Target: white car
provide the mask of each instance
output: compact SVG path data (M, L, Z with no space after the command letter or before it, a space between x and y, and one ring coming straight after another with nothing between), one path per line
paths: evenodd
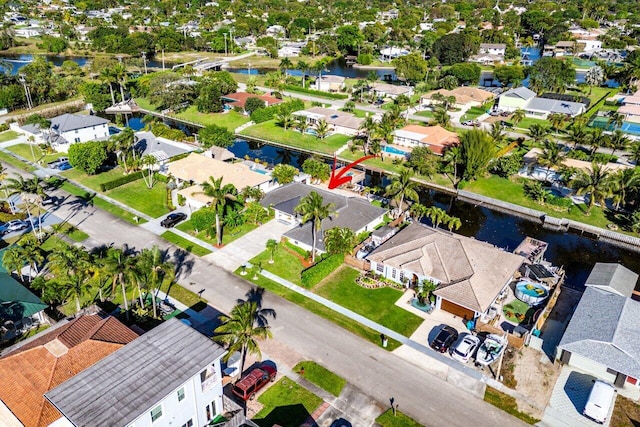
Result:
M452 347L451 352L451 356L455 359L463 363L465 363L469 361L478 347L480 343L479 338L471 334L467 334Z

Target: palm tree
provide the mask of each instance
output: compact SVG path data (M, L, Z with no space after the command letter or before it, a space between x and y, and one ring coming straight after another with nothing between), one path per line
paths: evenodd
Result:
M238 350L241 354L241 361L240 372L243 373L247 353L255 354L259 359L261 355L258 342L260 340L273 337L269 326L266 322L266 315L263 313L268 313L275 318L275 312L271 310L267 312L263 311L255 301L246 301L233 307L229 316L221 315L219 318L221 325L215 329L214 340L220 343L228 346L228 352L222 360L228 361L229 357ZM262 321L258 320L262 317Z
M115 97L113 87L113 85L117 80L111 68L106 67L101 70L100 75L100 80L101 80L108 85L110 92L112 103L112 105L115 104Z
M351 253L351 252L356 244L356 236L353 230L347 227L334 227L324 232L324 243L328 253L344 255Z
M306 130L309 128L309 124L306 116L297 116L295 120L295 127L303 134L305 134Z
M586 126L573 123L571 126L567 134L568 140L573 143L574 150L578 145L585 145L588 141L590 139L590 135L587 131Z
M288 75L288 69L293 68L293 64L289 58L285 57L281 59L279 66L280 69L284 71L285 77Z
M136 261L128 247L124 246L121 248L112 247L107 250L107 254L103 261L105 270L112 280L112 295L114 292L117 284L120 284L123 297L124 307L127 319L129 319L129 312L127 294L127 288L131 279L134 278Z
M47 269L56 276L69 275L74 275L78 271L88 269L91 265L91 261L88 253L84 250L75 246L66 244L61 244L55 248L47 258Z
M24 248L18 245L12 245L5 251L2 258L2 262L6 269L10 272L16 271L20 275L20 279L24 282L24 278L22 270L25 264Z
M589 95L591 95L593 86L599 86L605 80L604 69L598 65L596 65L587 70L585 74L585 81L589 86Z
M451 118L446 109L442 107L438 107L433 110L433 118L435 123L441 126L446 128L450 126L451 124Z
M76 305L76 312L81 311L81 305L80 301L82 297L90 291L92 286L90 281L91 277L85 270L80 270L72 275L65 275L57 278L56 280L63 293L65 301L74 298Z
M621 204L625 204L629 190L640 186L640 173L636 167L632 169L623 169L616 172L611 175L612 195L613 201L615 205L615 209L618 210Z
M366 135L364 146L364 155L367 155L371 136L376 131L377 123L373 119L372 115L368 115L363 121L360 126L359 130L363 131Z
M640 165L640 142L638 141L632 143L630 150L630 155L631 153L630 160L634 162L635 162L636 166Z
M285 131L286 131L288 127L292 124L293 120L292 114L290 112L286 111L281 113L276 116L276 120L279 125L283 126ZM306 117L303 117L305 120L306 121Z
M124 88L126 84L128 75L126 68L123 63L115 63L112 69L113 76L115 80L119 84L121 96L121 101L123 102L125 101Z
M624 115L617 112L613 112L610 116L607 122L607 126L612 126L614 130L617 130L621 128L624 123L625 119Z
M143 249L137 259L137 263L136 267L143 273L142 276L144 279L144 287L152 292L153 317L157 317L156 295L162 285L166 281L173 282L175 279L175 266L166 260L166 252L161 251L156 245L150 249Z
M302 87L306 87L306 74L310 67L309 64L303 61L298 61L296 65L296 68L302 72Z
M574 178L569 182L569 186L576 190L576 195L589 195L589 201L586 213L588 216L595 203L604 204L605 199L611 195L612 186L608 170L603 166L593 162L589 171L577 170Z
M494 122L491 127L489 134L495 145L497 146L504 142L506 136L503 131L503 127L501 122Z
M446 223L447 223L447 228L451 231L454 229L458 230L461 227L462 223L460 219L460 218L453 216L449 216Z
M20 240L18 244L22 249L22 255L25 261L29 264L30 268L30 272L29 276L31 281L33 278L32 270L35 270L36 275L40 274L39 273L38 265L42 264L44 260L44 255L39 241L33 238L25 237Z
M385 187L385 196L389 196L397 202L398 217L404 212L404 203L405 199L417 202L419 201L419 196L416 190L418 185L412 178L414 174L412 170L407 168L403 168L398 175L394 175L391 179L391 183Z
M31 224L34 224L31 216L32 204L37 204L44 193L44 189L40 186L40 180L37 176L27 180L21 175L16 175L15 178L10 178L6 179L4 188L9 197L13 195L19 195L25 204L28 217ZM33 233L38 239L42 238L41 233L37 234L34 226L33 229ZM40 216L38 216L39 232L41 227Z
M315 126L316 136L320 139L324 139L328 134L330 130L330 128L328 122L324 119L322 119L317 122Z
M428 209L425 205L416 202L411 205L409 210L410 214L415 221L420 222L428 213Z
M543 141L548 134L549 133L549 129L547 127L540 124L534 123L536 124L532 124L529 128L529 136L533 139L535 143L539 143Z
M294 210L295 213L302 216L301 221L302 225L308 222L312 222L312 262L315 263L315 257L317 241L317 235L321 230L323 220L337 214L334 212L335 206L333 203L324 204L323 198L317 192L313 191L306 196L302 198Z
M608 147L612 149L611 155L614 156L616 150L624 150L630 145L630 141L621 130L617 129L609 136L608 141Z
M517 108L513 113L511 119L514 127L518 127L517 126L526 116L526 114L524 110L520 108Z
M446 220L448 216L444 210L440 208L435 206L430 206L432 207L427 208L427 215L432 223L434 228L438 228L440 223Z
M548 115L547 119L555 131L556 137L557 139L559 130L563 125L565 121L566 117L564 114L558 113L553 113Z
M278 245L278 242L274 239L268 239L266 243L266 248L270 253L270 257L269 264L273 264L274 262L273 256Z
M350 100L344 103L343 111L348 112L353 112L356 106L354 101Z
M457 167L460 161L461 156L461 152L460 147L458 145L447 148L445 152L443 158L443 163L448 170L447 172L453 172L452 184L457 188Z
M218 246L222 245L222 239L223 225L221 219L224 216L227 205L234 205L239 203L238 194L237 190L233 184L228 184L222 185L223 176L217 179L210 177L208 182L202 183L202 191L198 194L204 194L212 199L209 206L215 213L216 219L216 237Z
M545 140L543 150L540 154L537 159L537 163L546 168L545 182L547 181L551 170L561 164L563 157L562 151L559 145L553 141L549 140Z

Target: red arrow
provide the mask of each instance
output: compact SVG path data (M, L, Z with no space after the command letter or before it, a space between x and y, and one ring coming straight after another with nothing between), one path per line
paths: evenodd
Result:
M375 158L375 155L369 155L361 158L353 162L342 168L340 172L336 175L335 173L336 169L336 156L334 156L334 160L333 165L332 172L328 186L329 189L333 189L338 187L352 180L352 176L343 176L349 169L353 167L359 163L371 158Z

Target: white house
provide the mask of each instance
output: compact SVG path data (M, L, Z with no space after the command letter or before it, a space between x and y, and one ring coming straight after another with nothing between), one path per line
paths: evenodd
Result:
M21 28L17 28L14 30L17 37L30 38L36 37L40 37L44 32L43 28L37 27L25 27Z
M51 124L48 135L45 135L49 140L53 148L58 151L67 152L70 144L75 143L82 143L94 140L104 139L109 137L108 120L92 115L68 114L64 114L51 119Z
M322 75L315 80L311 87L316 90L328 92L336 92L344 89L345 85L345 77L341 76L333 75Z
M479 53L483 54L494 55L504 57L506 52L506 44L502 43L480 43Z
M307 122L311 129L318 124L321 120L325 120L329 126L330 132L351 136L357 135L364 120L350 113L319 107L312 107L308 109L297 111L291 114L295 117L305 117Z
M46 393L45 397L64 417L55 423L56 427L69 426L174 427L185 426L204 426L223 415L240 425L246 420L241 408L223 395L221 360L226 351L209 338L174 317L165 322L99 361Z

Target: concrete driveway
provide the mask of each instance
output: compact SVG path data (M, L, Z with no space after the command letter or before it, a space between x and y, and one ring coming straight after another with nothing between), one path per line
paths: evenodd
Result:
M565 366L562 370L554 388L549 404L545 410L540 426L549 427L591 427L602 426L607 427L609 424L614 405L611 405L611 409L606 422L602 425L582 415L585 406L595 378L591 375L573 369Z

